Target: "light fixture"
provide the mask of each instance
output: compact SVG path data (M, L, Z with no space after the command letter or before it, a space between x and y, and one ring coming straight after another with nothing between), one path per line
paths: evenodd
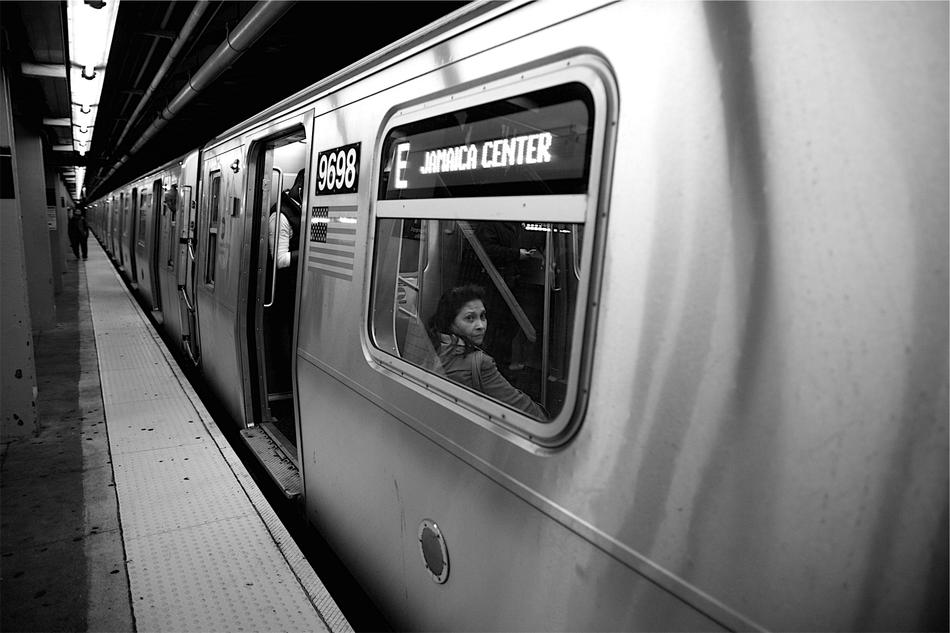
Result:
M89 0L67 0L67 11L70 66L70 86L72 106L72 122L80 132L73 137L73 149L82 156L88 151L91 132L94 127L117 16L119 0Z

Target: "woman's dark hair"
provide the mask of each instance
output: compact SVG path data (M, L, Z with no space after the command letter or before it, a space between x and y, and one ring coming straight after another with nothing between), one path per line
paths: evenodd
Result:
M303 194L302 189L303 189L305 174L305 169L300 169L297 174L291 187L283 191L282 195L290 198L299 204L302 200Z
M440 345L440 334L452 334L452 324L462 307L469 302L477 299L484 302L485 298L484 290L479 286L470 284L449 289L440 298L435 312L429 319L427 325L427 333L434 347L438 349ZM471 345L470 341L465 341L466 346Z

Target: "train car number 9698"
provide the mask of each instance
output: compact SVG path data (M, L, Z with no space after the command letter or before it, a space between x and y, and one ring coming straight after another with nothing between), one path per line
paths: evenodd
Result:
M360 143L352 144L319 152L317 162L316 187L316 195L325 195L357 192L359 179L360 149Z

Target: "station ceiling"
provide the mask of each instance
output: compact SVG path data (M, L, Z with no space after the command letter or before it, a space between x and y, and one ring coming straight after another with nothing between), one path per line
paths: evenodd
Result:
M132 117L187 21L199 3L189 0L153 1L121 0L90 150L83 157L73 151L53 151L72 144L68 77L38 75L29 68L70 66L66 4L63 0L1 0L2 59L9 76L15 119L39 131L44 139L46 162L62 173L77 200L80 183L70 184L75 165L86 167L85 185L89 196L112 188L193 148L252 115L467 4L461 1L313 1L286 2L287 9L241 56L175 114L163 128L131 155L129 150L247 15L253 13L256 3L245 1L210 1L161 80L137 114ZM87 5L103 0L86 0Z

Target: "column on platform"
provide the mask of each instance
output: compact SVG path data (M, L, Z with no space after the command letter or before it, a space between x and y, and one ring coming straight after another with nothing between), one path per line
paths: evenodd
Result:
M37 391L30 312L29 307L23 235L17 179L16 151L8 75L0 66L0 223L0 298L0 378L0 438L4 443L13 438L32 434L36 426L36 395Z
M39 134L24 121L15 119L14 124L19 202L25 252L30 253L26 263L29 304L33 331L38 332L54 327L56 323L54 305L54 285L49 232L56 229L56 221L48 221L45 167L42 140Z

